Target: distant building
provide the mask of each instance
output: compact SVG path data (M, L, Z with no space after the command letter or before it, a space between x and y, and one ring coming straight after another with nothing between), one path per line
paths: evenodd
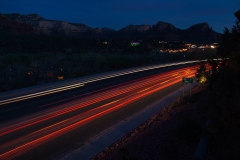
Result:
M62 76L58 76L58 78L57 76L58 80L63 80L65 78Z
M196 48L198 46L194 45L189 46L192 48Z
M212 45L211 44L210 48L216 48L216 46Z
M163 41L159 41L160 44L164 44L168 42Z
M138 42L131 42L132 43L129 45L133 46L137 46L141 44Z
M189 47L193 45L191 43L187 43L186 42L185 46Z

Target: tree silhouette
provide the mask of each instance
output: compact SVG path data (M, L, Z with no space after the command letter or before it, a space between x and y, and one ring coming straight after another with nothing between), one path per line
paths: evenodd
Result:
M209 127L209 131L212 137L210 143L214 148L214 145L218 144L218 149L221 150L217 156L217 158L224 159L235 159L240 156L238 150L240 145L240 141L239 136L240 130L239 126L240 126L240 80L240 28L239 21L236 21L236 23L231 30L225 28L224 34L222 36L222 40L218 49L218 53L223 59L222 63L212 63L212 66L214 69L212 73L210 82L211 90L211 96L210 113L211 123ZM227 146L230 149L226 149Z

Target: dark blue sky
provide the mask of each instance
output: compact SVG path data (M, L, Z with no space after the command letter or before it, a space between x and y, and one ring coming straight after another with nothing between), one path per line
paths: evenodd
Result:
M240 9L240 0L0 0L0 13L12 13L29 14L36 13L46 19L56 20L60 20L68 22L82 23L94 28L101 28L106 27L118 30L130 24L148 24L152 25L157 23L159 21L167 22L172 24L181 29L186 29L192 25L198 23L206 22L216 31L222 33L224 28L225 27L232 28L236 20L234 13L235 12Z

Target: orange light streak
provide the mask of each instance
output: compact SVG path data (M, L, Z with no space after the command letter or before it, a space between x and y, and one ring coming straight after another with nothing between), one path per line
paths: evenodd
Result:
M152 84L153 86L147 88L125 96L125 98L122 98L103 105L83 113L81 115L91 115L83 119L65 127L43 136L35 139L22 145L15 148L4 153L0 155L0 159L11 159L17 157L22 154L50 140L60 136L75 129L100 117L118 109L127 105L139 99L165 88L182 80L180 76L186 76L191 77L195 74L191 71L187 72L189 73L183 72L178 74L180 75L174 78L170 79L169 75L162 78L158 80L144 80L138 83L139 87L135 87L135 84L124 86L122 92L116 93L112 91L106 92L108 93L106 97L101 97L97 100L114 97L108 94L114 94L116 97L120 93L127 93L145 86ZM85 106L90 105L100 101L94 100L91 101L87 101L80 105L71 107L70 109L67 108L58 112L51 113L51 118L47 117L43 120L41 116L36 119L39 121L34 122L35 119L30 120L31 124L27 124L26 125L27 121L22 128L21 123L20 123L14 127L5 129L5 132L0 134L0 136L10 133L15 131L35 124L60 115L70 112ZM61 123L66 123L67 121L71 121L77 117L75 116L68 119L49 126L39 130L32 133L33 134L44 131L53 127L61 125ZM165 80L162 86L163 82L158 84L159 80ZM110 106L116 103L120 103L114 106ZM130 90L125 88L130 87ZM159 78L158 76L153 78ZM166 82L170 82L166 84ZM141 83L145 83L141 85Z
M82 105L75 106L58 111L56 112L58 113L52 112L54 113L48 113L51 111L44 111L44 115L36 118L31 119L21 123L18 123L18 125L13 126L5 128L4 130L0 130L0 136L2 136L15 131L25 128L44 121L48 120L67 113L71 112L75 110L80 109L86 106L108 99L112 97L117 96L121 94L129 92L131 90L142 87L142 86L158 81L163 80L167 78L170 78L175 71L170 71L172 72L167 72L166 76L161 74L157 77L155 76L149 79L145 79L141 81L139 81L131 87L127 86L123 86L124 88L125 89L121 90L118 88L112 91L107 92L109 93L104 93L100 95L96 95L95 97L87 97L87 99L91 99L92 100L81 104ZM176 71L179 72L184 71L184 69L180 69ZM156 79L160 76L163 76L159 79ZM145 83L141 82L144 81L145 81Z

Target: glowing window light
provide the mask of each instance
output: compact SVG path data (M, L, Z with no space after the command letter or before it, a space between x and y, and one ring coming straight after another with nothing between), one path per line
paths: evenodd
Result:
M137 46L141 44L138 42L131 42L132 43L129 45L133 46Z

